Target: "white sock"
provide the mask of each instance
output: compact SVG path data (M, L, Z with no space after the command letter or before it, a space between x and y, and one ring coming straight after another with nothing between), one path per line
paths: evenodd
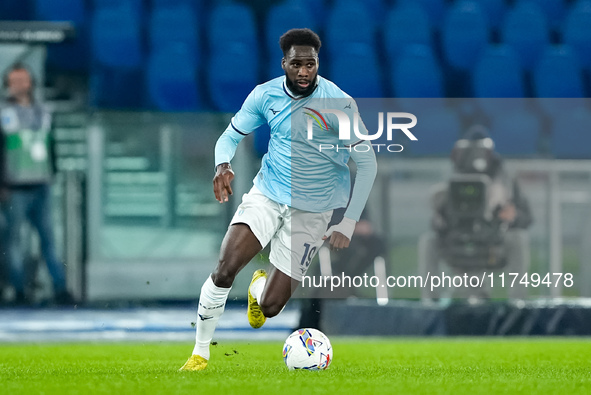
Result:
M266 284L266 280L268 280L264 277L261 277L255 281L250 288L250 291L253 296L257 301L257 303L260 299L264 290Z
M216 286L213 282L210 275L202 287L200 295L196 328L196 341L193 353L202 357L208 360L210 356L209 346L216 328L218 322L224 310L227 298L231 288L221 288Z

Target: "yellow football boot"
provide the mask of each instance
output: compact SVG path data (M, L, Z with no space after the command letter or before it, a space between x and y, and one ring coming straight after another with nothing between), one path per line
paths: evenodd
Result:
M266 321L266 318L263 313L257 301L253 296L251 292L251 288L255 281L262 277L267 278L267 274L265 270L259 269L254 272L248 291L248 303L247 314L249 323L254 329L259 328L263 326Z
M198 355L192 355L188 360L179 370L180 371L199 371L204 370L207 366L208 362L209 361L204 358Z

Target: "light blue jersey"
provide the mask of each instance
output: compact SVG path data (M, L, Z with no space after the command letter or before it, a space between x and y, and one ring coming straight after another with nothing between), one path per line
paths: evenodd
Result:
M286 77L279 77L258 86L251 92L216 145L216 164L230 162L235 152L235 146L244 137L266 122L271 130L268 151L263 158L260 170L253 182L263 194L275 202L306 211L321 212L347 206L350 192L350 177L347 163L350 156L350 147L360 141L351 128L351 138L347 140L339 140L339 127L337 115L322 113L322 109L337 109L347 114L352 123L357 107L353 99L330 81L318 76L318 83L313 93L305 97L297 97L286 87ZM367 134L365 127L360 121L360 133ZM309 140L308 129L311 123L313 138ZM319 149L320 145L335 149Z

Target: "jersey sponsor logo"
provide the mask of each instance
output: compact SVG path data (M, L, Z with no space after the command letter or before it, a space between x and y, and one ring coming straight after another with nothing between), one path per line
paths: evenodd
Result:
M280 110L275 110L271 108L269 110L274 114L272 115L276 115L279 111L280 113Z

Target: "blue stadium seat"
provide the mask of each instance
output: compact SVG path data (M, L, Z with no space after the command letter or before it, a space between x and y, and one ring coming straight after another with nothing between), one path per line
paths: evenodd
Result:
M453 4L451 8L447 13L445 19L442 32L443 53L448 64L455 68L467 70L472 68L476 63L487 44L489 39L489 31L484 13L478 3L469 1L460 1Z
M179 6L188 6L193 8L197 10L202 8L202 0L151 0L151 2L153 9L167 8L170 7L175 8Z
M566 5L567 1L563 0L518 0L521 2L532 2L537 4L540 8L544 14L548 24L550 28L554 29L558 29L562 25L566 11Z
M391 76L392 90L395 96L401 98L436 98L444 96L443 79L441 71L433 52L430 47L421 45L413 45L408 47L400 53L399 57L395 59L391 68Z
M303 8L308 12L309 16L313 18L315 27L322 26L325 24L328 13L328 7L327 7L329 0L286 0L273 3L280 3L287 4L292 3L297 5Z
M581 69L577 57L569 47L564 45L549 47L537 66L534 72L534 88L537 97L544 98L576 98L583 97L583 83Z
M144 81L142 67L144 63L144 54L142 45L141 22L141 17L135 12L131 3L125 2L118 6L95 9L91 22L90 31L90 38L92 59L90 81L90 104L96 106L114 108L137 108L143 105L143 93Z
M420 5L412 3L402 3L402 4L390 10L386 17L383 32L384 42L387 55L391 62L396 60L396 58L406 45L419 44L432 46L432 31L428 16Z
M184 46L190 55L198 61L201 53L199 43L199 33L196 18L190 6L186 4L182 4L175 7L170 7L154 9L151 16L149 28L150 46L152 50L159 50L173 45L178 46Z
M461 122L456 112L444 107L433 106L424 110L415 111L414 114L417 118L417 125L412 129L412 133L417 137L417 141L412 141L404 140L405 152L414 156L449 156L454 144L460 136L461 127Z
M571 48L565 45L558 45L556 46L550 46L545 52L539 63L535 69L533 78L535 95L539 98L537 101L544 111L549 114L554 115L565 111L583 103L581 101L573 100L564 100L570 98L579 98L584 97L582 73L578 60Z
M363 3L371 18L371 19L377 27L382 24L384 17L386 13L386 6L384 0L364 0ZM333 7L347 7L352 5L355 6L360 3L358 0L332 0Z
M94 61L103 66L129 69L138 68L143 64L144 55L142 46L141 23L140 18L132 12L129 6L125 4L115 8L102 8L95 11L91 23L91 47Z
M32 0L2 0L0 3L0 20L32 20L34 17L34 5Z
M562 112L553 118L552 135L552 142L551 146L553 155L558 158L569 159L591 159L591 132L591 112L587 109L583 107L577 107L577 108Z
M85 0L53 0L50 2L42 0L35 0L35 16L37 20L52 21L71 21L76 24L84 23L86 17Z
M490 28L496 29L500 26L504 18L507 11L507 6L505 0L480 0L478 1L487 19L487 22Z
M143 0L92 0L94 7L95 11L107 8L108 9L123 7L127 7L131 10L130 12L134 15L139 18L143 18L145 10Z
M74 41L60 44L48 45L47 60L48 64L64 70L77 71L84 71L88 68L89 48L89 38L87 22L87 14L84 0L57 0L49 2L42 0L35 0L35 17L37 20L50 21L69 21L74 24L76 31L76 37Z
M385 92L380 65L373 47L356 45L355 47L345 47L336 54L331 57L329 61L330 74L331 80L352 97L379 98L384 97Z
M477 64L473 74L473 81L475 96L483 98L511 98L524 96L524 88L523 77L516 51L506 45L500 45L490 45L485 51Z
M539 118L530 112L523 110L518 110L514 111L508 111L497 114L492 118L490 130L490 136L494 140L496 151L505 156L509 156L530 157L538 154L538 148L541 131L541 122ZM509 99L510 102L516 99Z
M566 18L564 26L563 39L564 43L569 45L573 48L581 63L582 67L587 68L591 67L591 1L581 1L575 5Z
M446 0L398 0L397 3L401 5L406 4L415 4L419 5L424 9L428 16L431 26L436 28L440 28L446 11Z
M363 3L348 3L340 6L336 5L330 12L325 28L325 32L324 36L328 51L331 56L335 55L346 47L351 48L357 46L365 47L370 46L374 46L376 37L375 32L375 24Z
M137 109L144 107L144 79L142 70L138 70L118 69L105 67L98 65L92 65L89 81L89 101L91 106L104 108L123 109Z
M257 39L257 33L255 19L253 11L245 5L234 3L222 3L214 8L209 15L209 20L207 36L209 48L212 52L217 48L229 50L240 46L242 49L257 52L260 45Z
M472 76L472 82L475 97L479 98L478 103L487 115L493 115L517 109L521 109L524 104L524 83L522 71L516 54L514 50L506 45L490 45L486 50L476 66ZM505 100L509 98L519 98L519 100Z
M209 75L208 80L207 78L209 94L216 110L227 112L235 112L239 110L243 102L251 91L255 88L257 82L258 60L258 56L248 49L239 46L235 46L227 49L223 47L211 54L208 65Z
M193 111L198 110L201 106L201 102L199 94L200 80L197 76L197 63L191 60L193 57L188 49L182 46L168 48L164 47L155 50L149 57L146 76L146 86L151 102L158 110L167 111Z
M526 70L531 70L538 61L543 53L549 41L548 27L544 15L537 4L529 2L519 2L512 10L508 12L501 31L502 41L512 47L516 52L520 60L522 67Z
M310 11L305 9L300 3L294 1L277 5L271 8L267 16L265 29L266 37L266 46L269 62L269 66L266 70L268 77L273 78L283 74L280 63L280 61L283 55L279 46L279 37L291 28L309 28L316 31L315 19Z

